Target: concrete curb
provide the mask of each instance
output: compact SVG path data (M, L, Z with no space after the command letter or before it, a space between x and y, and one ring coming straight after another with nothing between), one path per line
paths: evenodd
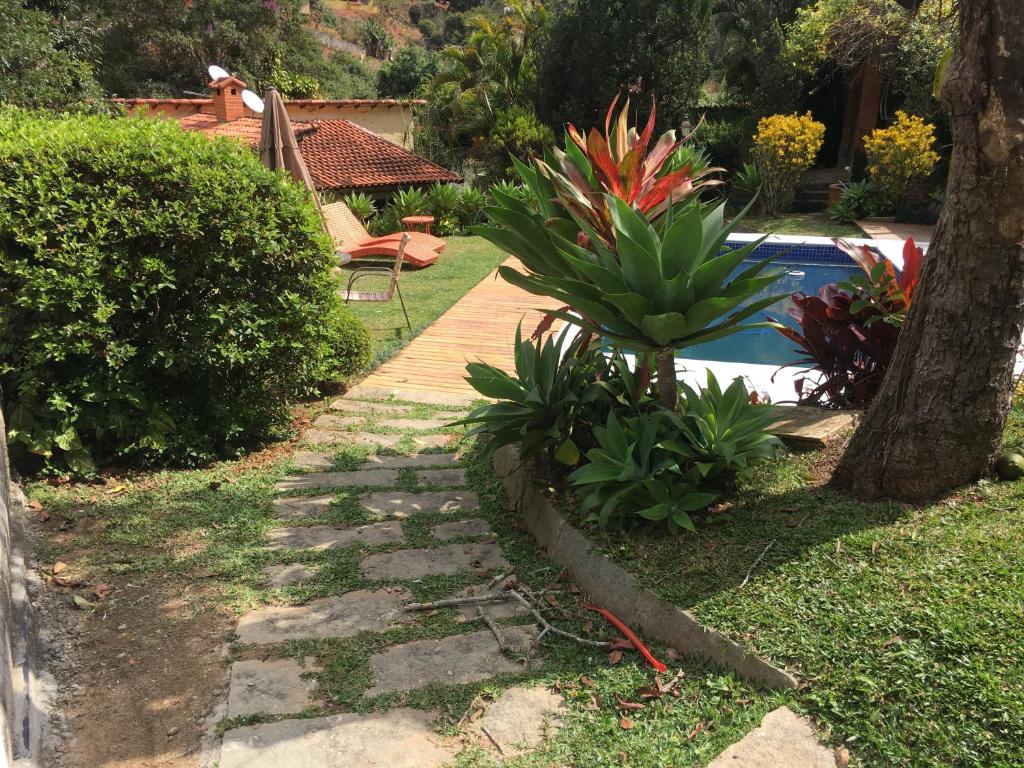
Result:
M510 501L515 503L522 514L525 525L551 559L568 569L577 585L628 625L639 630L649 638L668 644L682 653L699 657L732 670L743 679L775 689L793 689L800 685L794 676L748 653L738 644L716 631L701 625L693 615L664 600L648 589L642 587L636 578L599 551L583 533L571 525L532 481L528 466L522 463L514 446L506 446L494 452L494 467L505 488Z

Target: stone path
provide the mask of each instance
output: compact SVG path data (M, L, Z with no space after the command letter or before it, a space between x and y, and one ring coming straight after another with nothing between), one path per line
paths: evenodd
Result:
M511 687L473 706L456 728L458 734L443 736L434 722L439 713L408 707L405 697L439 687L472 685L538 668L543 661L533 613L514 601L460 606L438 623L429 620L438 611L405 611L423 583L447 596L471 596L510 566L461 465L457 432L447 425L466 412L340 399L306 431L293 463L307 472L282 478L270 510L275 522L265 531L262 572L271 601L241 616L238 621L219 768L427 768L452 765L464 749L483 749L499 762L533 751L558 733L565 707L561 693L539 685ZM833 768L830 751L820 745L809 723L782 707L764 718L763 724L717 757L710 768ZM358 675L346 668L345 678L355 680L348 709L392 707L371 713L343 712L332 701L329 672L334 658L354 647L364 648Z
M233 661L220 768L286 768L310 765L353 768L440 766L451 762L465 743L440 737L431 723L435 714L400 707L378 714L332 713L316 679L322 671L315 656L294 656L288 644L371 638L406 627L416 632L424 614L403 609L414 598L409 588L425 579L455 577L480 585L509 567L487 521L475 516L480 500L469 489L449 424L466 413L449 411L418 420L413 406L338 400L310 426L293 461L307 472L282 478L271 511L278 523L265 532L265 586L282 590L280 603L264 605L241 616L235 631L241 654ZM529 612L509 602L460 608L455 625L465 630L446 636L422 636L382 646L367 658L368 681L362 697L411 691L435 684L456 685L485 681L498 674L514 674L535 665L537 629ZM520 688L499 706L484 726L511 754L536 747L544 733L557 726L562 697L544 689ZM323 579L342 562L351 563L350 578L360 586L333 594ZM424 513L435 518L413 546L408 540L405 526ZM340 461L338 452L369 450L364 459ZM359 522L334 523L336 511L343 508ZM302 601L295 589L315 589L321 596ZM480 615L502 624L499 632L484 625ZM245 726L252 717L264 722ZM424 535L433 543L423 547Z

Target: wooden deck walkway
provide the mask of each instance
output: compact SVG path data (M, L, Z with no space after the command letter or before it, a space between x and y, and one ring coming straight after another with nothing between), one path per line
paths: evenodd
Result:
M487 362L509 371L513 370L513 349L516 326L522 319L524 336L529 336L543 316L539 310L557 308L560 304L552 299L531 295L501 279L494 270L395 356L380 366L348 393L347 397L395 397L399 399L440 404L464 404L480 397L464 380L466 362ZM520 263L512 257L504 265L516 267Z

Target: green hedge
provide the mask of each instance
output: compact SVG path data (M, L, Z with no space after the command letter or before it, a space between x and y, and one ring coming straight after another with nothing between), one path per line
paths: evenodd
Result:
M279 434L288 421L288 401L312 392L320 382L356 372L369 357L367 332L341 308L329 276L332 249L304 190L261 166L255 153L234 140L211 140L158 120L74 116L54 117L8 109L0 112L0 382L13 452L31 467L90 472L95 464L193 464L236 454L245 447Z

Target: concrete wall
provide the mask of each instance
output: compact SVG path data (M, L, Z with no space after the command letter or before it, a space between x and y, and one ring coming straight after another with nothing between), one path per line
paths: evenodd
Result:
M6 446L6 433L2 412L0 412L0 766L7 767L13 763L15 732L12 724L15 720L14 701L12 640L16 632L11 599L11 564L10 559L11 547L9 473Z

